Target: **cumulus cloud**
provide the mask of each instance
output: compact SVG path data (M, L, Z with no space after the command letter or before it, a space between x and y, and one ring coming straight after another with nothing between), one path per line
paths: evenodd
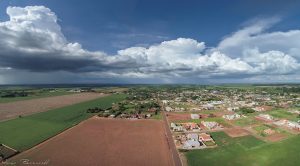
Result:
M266 30L279 20L277 19L259 20L226 37L214 48L206 48L205 43L189 38L180 38L163 42L145 47L132 47L117 51L117 55L108 55L107 53L99 51L95 52L86 50L78 43L71 43L65 38L57 21L57 16L50 9L43 6L29 6L25 7L7 7L7 13L10 19L4 22L0 22L0 72L10 70L10 75L6 74L6 78L12 79L13 72L22 73L21 75L34 76L39 78L38 80L47 76L60 76L67 75L69 80L79 80L77 73L83 77L88 78L110 78L114 81L117 81L113 78L152 79L162 78L168 82L180 79L189 80L193 79L228 78L237 78L239 77L248 78L260 76L297 74L299 68L300 34L300 30L293 30L286 32L266 32Z

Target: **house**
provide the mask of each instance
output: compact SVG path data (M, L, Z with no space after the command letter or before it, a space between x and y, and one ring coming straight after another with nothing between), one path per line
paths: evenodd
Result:
M162 100L162 102L164 105L168 104L168 100Z
M191 119L199 119L200 118L199 114L191 114Z
M192 140L198 140L198 134L194 133L189 133L191 134L187 134L187 139Z
M164 108L166 109L165 110L168 112L174 111L174 109L168 106Z
M283 126L287 124L288 122L288 120L284 119L280 119L282 120L279 120L272 123L278 126Z
M193 122L189 122L187 123L180 123L183 124L181 125L185 127L183 128L187 131L191 130L194 131L200 131L200 128L198 124Z
M296 122L290 121L289 120L287 124L288 126L288 127L298 130L300 130L300 124Z
M215 129L220 129L224 127L222 126L218 123L217 122L213 122L201 121L202 126L203 125L210 130Z
M183 147L185 149L195 149L200 148L201 144L202 145L199 141L192 140L188 140L184 142Z
M184 130L183 126L178 124L172 123L171 123L170 127L173 131L178 132L184 131Z
M294 129L299 130L300 130L300 124L297 122L291 121L284 119L282 120L281 120L274 122L274 124L279 126L283 126Z
M258 114L260 115L256 116L257 118L269 121L273 121L274 119L274 117L268 114Z
M241 115L235 113L236 114L227 115L225 115L221 116L225 119L230 120L238 119L241 118Z
M227 111L234 111L239 110L239 107L229 107L228 106Z
M182 147L185 149L198 149L203 148L206 146L202 143L204 142L199 141L199 137L198 134L192 133L186 135L187 140L185 140Z
M199 135L199 141L205 142L214 141L210 135L206 133L202 133L200 134Z
M260 107L251 108L254 110L258 112L267 111L273 110L272 109L272 107L270 106L258 106Z
M206 105L202 105L203 109L209 110L213 110L214 109L214 105L210 104L204 104Z

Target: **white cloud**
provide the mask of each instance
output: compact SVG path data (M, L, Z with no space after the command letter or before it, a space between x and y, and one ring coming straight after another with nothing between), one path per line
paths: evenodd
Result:
M72 80L69 78L79 79L79 74L83 77L96 78L112 78L157 79L161 77L169 82L171 80L177 81L181 79L188 80L224 78L247 78L272 75L288 75L297 74L299 69L300 34L300 30L293 30L285 32L264 32L278 20L276 19L255 21L255 23L240 30L225 38L219 44L216 48L208 49L203 42L188 38L180 38L173 40L165 41L145 47L132 47L117 51L117 55L109 55L100 51L94 52L83 49L79 43L70 43L61 32L61 28L57 22L57 16L48 8L41 6L29 6L24 8L18 7L8 7L7 10L10 20L5 22L0 22L0 70L11 68L12 70L5 76L15 81L12 77L12 72L21 73L24 75L39 78L36 80L43 80L48 74L52 79L55 74L61 77L68 75L67 79ZM80 72L77 76L76 72Z

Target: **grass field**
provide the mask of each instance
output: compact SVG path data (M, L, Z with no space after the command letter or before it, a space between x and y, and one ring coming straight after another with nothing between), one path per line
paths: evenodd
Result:
M239 165L248 166L283 166L281 165L289 166L300 165L299 155L300 153L300 136L295 136L283 141L275 143L266 143L252 136L248 136L236 138L231 138L222 132L218 132L214 133L211 133L217 144L218 144L218 148L199 150L188 151L186 154L189 166L207 165L218 166L241 166Z
M233 122L235 125L243 127L256 124L260 124L263 122L261 122L257 120L256 120L254 116L249 116L245 118L241 118L234 121Z
M66 129L71 127L92 116L93 114L86 113L86 108L97 107L106 108L110 107L113 102L118 102L125 99L126 95L112 95L110 96L104 97L89 101L57 109L52 110L45 112L35 114L28 116L7 121L0 123L0 143L2 143L12 147L20 151L22 151L32 147L37 144L57 134Z
M267 113L269 114L276 118L285 119L296 121L299 120L298 116L299 115L295 114L292 113L286 111L288 110L281 109L276 109L278 110L273 110Z

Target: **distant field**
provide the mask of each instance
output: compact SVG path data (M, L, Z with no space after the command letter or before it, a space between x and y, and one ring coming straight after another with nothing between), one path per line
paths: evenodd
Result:
M87 108L96 107L106 108L110 107L113 102L117 102L121 101L125 99L126 95L121 94L119 95L114 95L108 96L85 102L48 111L35 114L32 115L3 122L0 122L0 142L12 147L20 151L22 151L32 147L37 144L57 134L66 129L75 125L88 118L92 116L92 114L87 114L86 111Z
M219 166L241 166L239 165L248 166L283 166L281 165L289 166L300 165L299 155L300 153L300 136L296 136L280 142L274 143L264 143L263 141L259 140L252 136L248 136L236 138L231 138L222 132L211 133L213 137L219 146L219 147L213 149L197 150L190 151L186 153L187 158L189 166L198 166L202 165Z
M43 98L45 97L58 96L70 94L74 94L72 92L68 92L64 90L60 90L62 91L52 92L48 92L38 93L34 95L30 95L25 97L8 97L6 98L0 97L0 103L6 103L18 101L33 99Z
M1 121L7 120L15 118L19 116L24 116L29 115L34 113L47 111L53 109L59 108L70 105L78 103L95 99L101 97L105 96L105 94L97 93L75 93L77 94L72 94L60 96L56 96L48 97L41 98L28 100L12 102L8 103L0 103L0 121Z

